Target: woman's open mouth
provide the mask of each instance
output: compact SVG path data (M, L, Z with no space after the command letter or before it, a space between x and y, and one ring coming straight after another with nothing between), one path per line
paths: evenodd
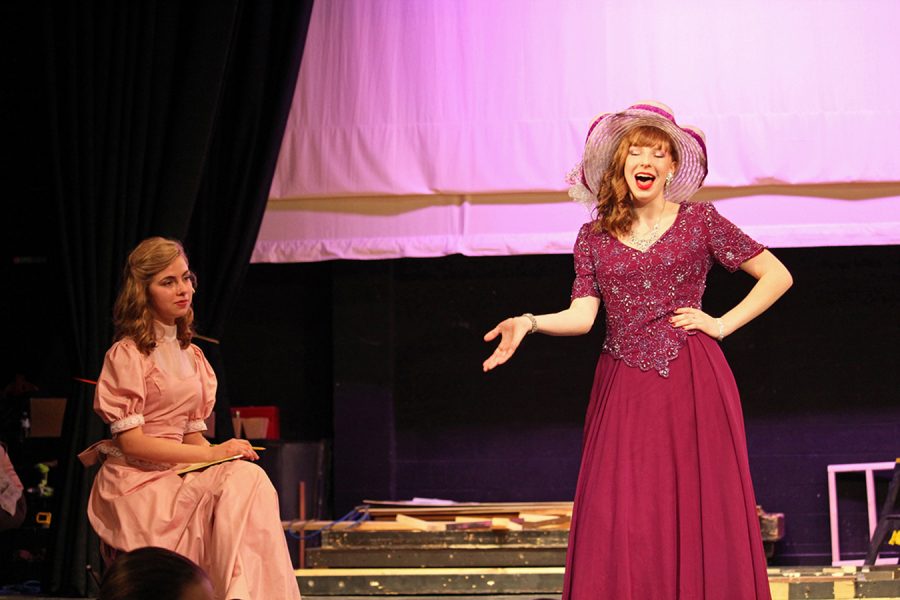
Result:
M635 176L635 181L636 185L640 190L645 191L650 189L655 181L656 177L648 173L637 173Z

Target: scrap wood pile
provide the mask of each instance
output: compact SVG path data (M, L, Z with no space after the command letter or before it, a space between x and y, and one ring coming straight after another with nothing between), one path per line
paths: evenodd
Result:
M340 521L309 521L297 520L282 523L285 529L297 533L313 530L329 529L335 531L353 530L360 531L419 531L506 530L511 531L534 530L569 530L572 512L572 502L478 503L463 503L448 501L424 501L416 499L409 501L381 501L367 500L353 512L353 518ZM784 513L769 513L756 506L764 542L771 543L782 539L784 535Z
M304 567L296 572L304 596L488 594L492 595L557 594L561 591L572 503L461 503L415 500L403 502L367 502L346 518L318 528L321 545L306 549ZM289 523L292 530L307 537L316 531L317 523Z
M545 530L568 530L572 513L572 502L481 503L460 503L448 501L367 501L357 509L353 518L342 521L293 521L284 523L286 529L297 532L327 528L335 531L352 530L361 531L430 531L498 530L502 531Z
M494 529L516 531L531 529L569 529L572 512L572 502L490 503L461 503L422 505L413 503L367 502L370 521L362 523L361 527L372 527L380 529L418 530L425 531L446 531L480 529Z

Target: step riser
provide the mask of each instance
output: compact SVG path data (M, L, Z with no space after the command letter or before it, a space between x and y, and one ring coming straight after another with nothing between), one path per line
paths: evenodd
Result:
M306 554L308 568L373 568L377 567L392 568L441 567L500 567L561 566L565 565L566 547L559 548L515 548L447 549L380 549L350 550L322 548L308 550Z
M298 583L304 596L314 597L365 596L371 597L412 595L425 596L443 596L462 595L489 597L518 594L545 594L551 598L561 593L563 582L563 567L524 567L512 568L482 568L340 569L297 570ZM865 598L871 600L900 600L900 569L887 567L857 568L826 568L786 568L769 570L769 581L773 600L848 600Z
M504 594L520 594L561 593L563 578L562 574L517 574L513 575L493 574L472 574L470 575L450 575L360 576L338 577L298 577L301 595L395 595L399 594L436 595L471 594L485 595Z

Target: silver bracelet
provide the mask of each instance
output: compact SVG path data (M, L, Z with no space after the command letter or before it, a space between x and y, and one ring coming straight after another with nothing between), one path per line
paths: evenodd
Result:
M531 328L528 334L533 334L537 332L538 328L537 322L535 316L531 313L525 313L521 315L529 319L531 323Z
M723 341L725 336L724 329L724 324L722 318L716 318L715 320L718 326L718 332L717 341Z

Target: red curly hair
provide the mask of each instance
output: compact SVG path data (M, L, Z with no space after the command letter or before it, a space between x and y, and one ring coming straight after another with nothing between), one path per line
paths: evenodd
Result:
M629 130L622 138L607 169L601 179L597 195L598 201L595 210L595 221L592 228L596 233L605 230L617 237L622 237L630 231L634 219L633 202L624 174L625 161L632 146L660 148L670 153L676 166L679 159L676 147L668 134L657 127L642 125Z

